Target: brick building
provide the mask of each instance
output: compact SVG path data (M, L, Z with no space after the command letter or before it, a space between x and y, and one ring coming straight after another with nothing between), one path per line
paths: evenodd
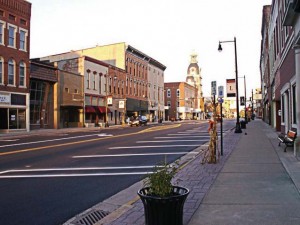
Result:
M29 61L30 45L29 46L30 35L31 3L23 0L0 0L0 119L0 131L10 132L11 131L22 129L29 131Z
M170 82L164 84L165 96L166 109L165 116L165 120L169 120L192 119L197 119L197 114L198 113L194 112L194 108L198 108L198 103L197 98L194 97L197 96L198 90L198 89L191 85L185 82Z

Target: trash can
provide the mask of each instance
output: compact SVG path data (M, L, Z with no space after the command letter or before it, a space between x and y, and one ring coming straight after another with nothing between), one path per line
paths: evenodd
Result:
M246 129L246 122L244 121L239 122L241 123L241 129Z

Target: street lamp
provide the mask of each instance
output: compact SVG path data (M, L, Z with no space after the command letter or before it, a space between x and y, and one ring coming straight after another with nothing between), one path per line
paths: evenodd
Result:
M219 41L218 51L221 52L222 50L222 48L221 43L225 43L234 42L235 54L235 66L236 80L235 78L236 84L236 101L237 115L237 119L236 124L235 133L242 133L242 132L239 119L240 118L239 113L239 102L238 85L238 74L237 59L237 55L236 42L236 38L235 36L233 41Z

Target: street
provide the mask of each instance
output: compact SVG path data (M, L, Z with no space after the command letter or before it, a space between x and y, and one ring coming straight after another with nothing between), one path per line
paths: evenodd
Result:
M1 193L0 209L1 224L37 224L50 225L61 224L76 215L144 178L146 174L152 171L153 167L166 158L168 162L172 162L187 153L209 141L207 130L208 126L207 121L186 121L181 123L158 124L139 127L119 127L106 129L92 130L88 132L56 133L42 133L35 135L12 137L0 140L0 189ZM234 121L225 121L223 126L224 132L234 126Z

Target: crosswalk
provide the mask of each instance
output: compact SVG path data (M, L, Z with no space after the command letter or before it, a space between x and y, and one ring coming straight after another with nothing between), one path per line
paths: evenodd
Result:
M108 148L107 150L111 151L111 154L105 154L101 151L97 154L80 154L71 156L72 159L81 160L99 160L112 159L111 162L115 162L118 157L118 162L122 162L121 164L131 163L134 165L128 166L123 166L91 167L61 168L34 168L16 169L0 171L0 179L15 179L28 178L79 177L104 176L125 176L144 175L150 173L157 164L157 158L160 157L167 156L175 159L187 154L198 154L199 152L193 150L209 141L209 135L205 132L201 131L199 127L194 129L169 134L165 136L156 136L149 140L140 140L133 142L131 146L113 146ZM140 165L140 164L145 161L145 165Z

